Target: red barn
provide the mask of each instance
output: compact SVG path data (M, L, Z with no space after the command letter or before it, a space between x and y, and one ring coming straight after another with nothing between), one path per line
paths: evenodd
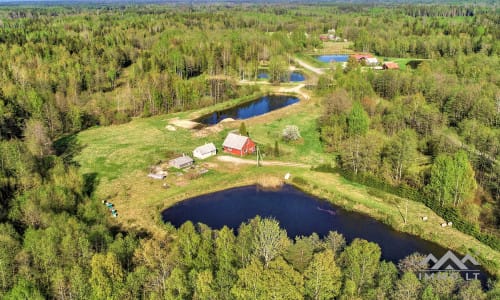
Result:
M230 153L235 155L239 155L241 156L255 152L255 143L248 137L232 133L229 133L225 140L224 139L223 146L224 152Z
M399 65L397 63L393 62L385 62L382 67L383 67L384 70L389 69L399 69Z

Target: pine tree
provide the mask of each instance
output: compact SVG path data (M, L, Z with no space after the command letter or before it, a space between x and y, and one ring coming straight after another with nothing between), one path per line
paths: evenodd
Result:
M248 135L248 132L246 128L245 122L242 122L240 125L239 131L240 135L244 135L244 136Z

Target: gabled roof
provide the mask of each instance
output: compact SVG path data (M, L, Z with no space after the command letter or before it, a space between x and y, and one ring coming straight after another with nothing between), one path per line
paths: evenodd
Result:
M388 69L399 69L399 65L397 63L393 62L385 62L383 65Z
M359 60L363 59L372 58L374 57L370 54L355 54L353 55L352 55L355 59L359 61Z
M223 143L223 147L227 147L229 148L241 150L246 143L249 138L245 136L238 135L233 133L229 133Z
M216 151L216 148L214 144L213 143L209 143L202 146L197 147L194 151L198 152L203 155L206 154Z
M184 164L193 162L193 159L190 157L185 155L171 160L170 161L171 164L180 165L184 165Z

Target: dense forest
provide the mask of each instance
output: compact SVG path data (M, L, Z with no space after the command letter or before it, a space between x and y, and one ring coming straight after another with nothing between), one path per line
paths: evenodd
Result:
M70 154L53 142L90 127L128 122L133 117L145 117L203 107L253 93L258 87L238 84L239 79L254 80L262 63L279 79L296 54L323 47L318 36L332 28L353 43L353 50L388 57L419 58L417 65L400 70L375 72L350 59L345 69L338 68L321 76L313 93L323 98L325 113L317 121L324 147L338 162L343 171L365 178L367 184L382 182L392 187L404 187L423 196L431 208L456 214L468 230L493 247L498 247L500 216L500 15L496 9L486 6L382 6L342 5L310 5L222 6L104 6L93 8L81 6L40 8L8 7L0 9L0 298L9 299L251 299L499 299L500 286L492 282L486 295L478 282L459 279L418 281L415 274L420 256L410 256L398 265L380 260L380 247L360 239L349 244L335 231L323 238L314 235L290 240L274 220L255 218L234 231L227 228L213 230L204 225L187 223L178 229L165 225L164 233L132 232L110 225L105 207L94 196L95 178L81 175Z

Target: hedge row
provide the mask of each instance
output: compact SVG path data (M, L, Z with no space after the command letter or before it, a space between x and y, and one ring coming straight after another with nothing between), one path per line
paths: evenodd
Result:
M427 196L421 191L405 185L394 186L370 174L362 173L356 174L350 171L342 169L337 167L333 168L327 165L322 165L315 168L313 170L323 172L336 173L348 180L354 182L392 194L403 198L407 198L424 204L435 212L441 217L447 221L453 223L453 226L462 232L472 236L485 244L498 251L500 251L500 238L492 234L482 232L479 226L461 218L456 208L452 207L443 207L436 201Z

